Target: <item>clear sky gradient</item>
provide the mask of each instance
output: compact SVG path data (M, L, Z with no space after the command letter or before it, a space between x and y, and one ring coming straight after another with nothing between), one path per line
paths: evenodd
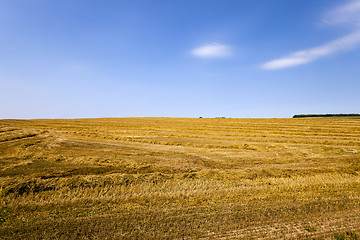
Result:
M290 117L295 114L308 113L360 113L360 0L209 0L55 0L0 0L0 118L72 118L95 117L234 117Z

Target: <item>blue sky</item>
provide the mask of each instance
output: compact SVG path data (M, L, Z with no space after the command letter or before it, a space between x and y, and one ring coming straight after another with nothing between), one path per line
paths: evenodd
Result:
M0 0L0 118L71 118L94 117L219 117L290 117L295 114L306 113L360 113L360 0L250 0L133 0L129 1L111 0Z

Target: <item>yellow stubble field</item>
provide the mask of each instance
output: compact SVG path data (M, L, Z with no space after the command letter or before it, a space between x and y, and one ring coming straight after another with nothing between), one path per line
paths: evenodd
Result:
M360 119L311 118L297 119L133 118L109 118L105 119L39 120L0 120L0 239L308 239L358 239L360 234Z

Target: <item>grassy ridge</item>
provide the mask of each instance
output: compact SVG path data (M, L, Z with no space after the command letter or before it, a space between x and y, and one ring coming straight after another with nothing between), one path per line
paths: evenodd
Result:
M160 118L124 118L117 119L37 120L0 120L0 211L0 236L5 239L44 239L57 238L80 239L104 239L125 238L129 239L204 238L291 238L348 236L345 232L356 234L360 229L360 154L343 150L360 150L360 121L355 119L182 119Z

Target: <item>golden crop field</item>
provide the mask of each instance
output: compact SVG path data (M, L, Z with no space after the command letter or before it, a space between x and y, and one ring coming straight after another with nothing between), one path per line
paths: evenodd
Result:
M360 119L213 119L147 118L121 118L115 119L39 120L0 120L0 239L314 239L358 239L360 231Z

